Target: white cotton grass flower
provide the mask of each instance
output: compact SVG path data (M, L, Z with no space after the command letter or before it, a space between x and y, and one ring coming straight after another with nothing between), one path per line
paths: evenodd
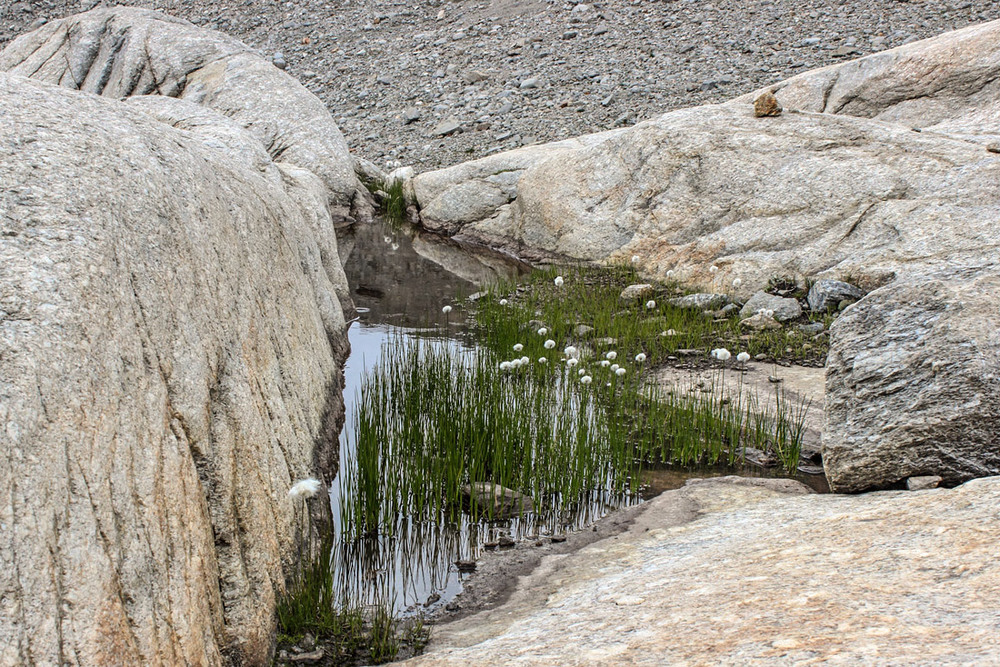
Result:
M727 349L723 348L719 348L712 351L712 356L718 360L723 362L728 361L731 357L731 353Z
M666 276L668 280L673 278L675 272L671 269L666 272Z
M600 363L601 366L607 368L605 367L609 367L611 364L612 363L608 360L602 360Z
M620 367L615 371L616 375L620 377L625 375L627 371L626 370L625 368Z
M610 370L614 372L618 372L616 371L621 367L617 364L613 364L610 366Z
M646 302L646 308L650 310L655 309L656 307L656 301L654 300L650 300Z
M750 355L745 351L739 353L736 358L738 362L742 363L746 363L750 359Z
M615 351L610 351L604 356L609 360L615 360L617 357L617 352Z
M580 370L579 368L578 374L579 376L583 376L586 375L587 371L585 369L581 368Z
M500 370L505 372L511 370L512 366L511 362L509 361L502 361L499 365Z
M564 355L568 357L576 357L578 354L578 349L573 346L569 346L564 349Z
M591 384L592 380L592 377L588 375L583 375L580 380L581 384L587 385Z
M545 357L539 357L538 359L538 363L543 364L543 365L547 363L547 358Z
M530 365L530 358L526 356L524 356L520 358L520 365L525 366Z
M774 310L772 309L767 309L765 312L766 317L773 318L774 316Z
M737 289L741 287L743 281L739 278L735 278L733 281L733 287Z
M314 478L306 478L295 483L289 490L288 494L292 499L304 498L308 499L313 497L318 493L322 486L320 481Z
M646 354L644 353L640 353L635 356L635 361L639 363L643 363L647 358Z
M448 305L445 305L442 309L442 313L446 314L450 313L452 310L452 306Z
M505 298L499 301L499 305L504 306L508 305L509 301Z
M564 284L564 280L562 276L558 276L554 279L554 283L556 287L560 287Z
M511 370L515 370L520 367L520 359L515 359L508 362L510 371Z
M556 345L555 341L551 339L547 339L543 344L545 349L554 349L555 345Z
M639 255L633 255L631 258L631 263L633 264L637 264L640 260L640 259Z
M711 265L709 269L709 272L713 274L717 273L719 269L717 265Z
M570 358L566 360L566 362L568 367L574 367L578 364L578 360L575 358Z
M544 336L548 333L548 329L544 327L542 327L537 330L537 334L540 336Z
M518 343L513 346L513 350L516 352L519 352L523 350L523 344Z

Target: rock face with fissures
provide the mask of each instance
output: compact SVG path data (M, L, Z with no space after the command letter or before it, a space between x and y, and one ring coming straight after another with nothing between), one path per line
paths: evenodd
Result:
M995 265L978 269L954 270L894 284L874 292L846 310L833 326L827 368L823 439L823 462L832 490L850 492L902 484L907 478L936 475L949 485L977 477L1000 474L1000 318L997 305L1000 284Z
M111 9L97 9L51 22L14 40L0 54L0 70L50 83L116 99L149 95L181 98L210 108L230 118L252 134L274 160L309 169L326 185L329 208L335 222L371 217L372 206L366 190L355 175L355 162L341 133L323 103L298 82L238 40L161 13L135 8L118 7Z
M273 643L275 603L300 557L304 530L330 517L325 495L305 503L287 496L294 481L321 473L335 457L346 341L341 299L346 294L323 180L304 168L272 161L260 140L229 118L183 100L149 99L126 103L0 73L0 408L0 665L210 665L266 663Z
M717 479L698 482L654 498L626 533L602 540L569 555L546 557L534 573L521 579L509 601L497 608L436 629L428 653L405 664L424 666L497 664L522 666L713 665L784 665L807 664L885 665L993 664L1000 649L996 610L1000 604L1000 561L994 555L1000 534L995 515L1000 502L1000 477L975 480L954 489L881 492L855 496L808 495L802 485L786 480Z

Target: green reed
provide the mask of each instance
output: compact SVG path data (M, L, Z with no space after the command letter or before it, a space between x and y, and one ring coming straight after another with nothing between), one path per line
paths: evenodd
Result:
M508 489L521 495L522 512L528 498L534 515L563 515L582 505L596 493L635 494L643 465L742 464L746 446L773 453L790 472L798 465L805 408L790 404L778 390L773 407L740 387L735 393L724 391L725 366L719 367L719 383L705 391L692 387L660 388L645 381L644 369L682 348L725 344L729 340L753 350L754 336L740 338L737 322L659 304L623 304L618 298L623 283L633 278L627 267L598 272L564 269L565 283L555 288L552 271L534 274L526 292L509 285L495 288L475 303L474 350L446 343L402 337L392 338L362 386L354 431L354 459L343 476L342 524L351 535L392 535L404 519L454 522L462 512L490 521L508 509L469 493L471 484ZM756 338L757 347L788 347L789 339L772 334ZM502 364L527 357L527 364L502 371ZM612 365L605 355L612 349L617 355ZM564 354L569 345L579 348L577 354Z

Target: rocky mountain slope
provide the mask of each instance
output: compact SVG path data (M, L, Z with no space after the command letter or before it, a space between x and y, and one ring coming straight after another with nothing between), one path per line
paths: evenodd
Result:
M411 164L422 170L454 164L501 150L629 125L670 110L710 102L721 102L813 68L872 53L975 23L1000 18L1000 5L990 0L946 0L939 2L888 0L610 0L599 2L529 0L389 1L361 0L231 0L130 0L127 4L156 9L226 33L279 60L327 104L355 152L385 168L387 162ZM0 4L0 46L41 21L112 3L107 0L19 0Z

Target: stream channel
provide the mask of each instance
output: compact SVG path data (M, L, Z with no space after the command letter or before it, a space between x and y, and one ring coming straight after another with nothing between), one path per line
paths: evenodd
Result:
M487 249L473 249L405 226L399 229L377 222L355 225L337 239L358 317L349 327L351 354L345 366L345 422L340 438L340 469L329 491L336 535L332 554L335 589L343 596L343 605L371 605L404 616L420 613L429 615L447 605L461 592L463 579L469 575L459 571L456 562L474 560L504 540L556 536L586 527L614 510L633 505L669 489L679 488L690 478L734 473L732 469L648 470L643 473L641 496L596 492L571 515L543 516L528 513L519 518L472 521L465 512L458 522L405 521L392 536L377 534L349 540L341 524L342 476L351 474L356 446L354 427L361 387L366 373L380 360L386 342L416 337L449 346L462 353L475 354L474 342L465 324L467 314L455 299L468 296L501 279L513 279L525 273L530 268L513 259ZM442 305L454 305L454 312L442 314Z

